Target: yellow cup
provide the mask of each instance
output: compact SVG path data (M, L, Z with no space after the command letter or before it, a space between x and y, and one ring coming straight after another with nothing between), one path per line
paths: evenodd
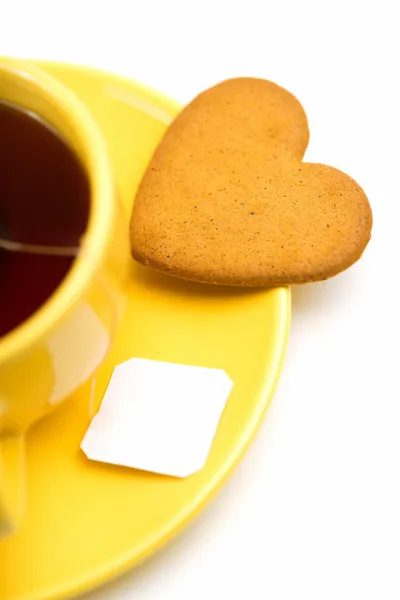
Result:
M48 301L30 318L0 340L0 537L13 532L22 518L24 507L24 462L23 439L28 428L76 390L95 372L108 350L124 307L130 259L127 223L117 199L105 141L98 127L85 107L72 92L37 67L23 61L0 58L0 99L36 113L53 125L78 156L87 173L91 190L89 222L79 255L74 262L66 278Z

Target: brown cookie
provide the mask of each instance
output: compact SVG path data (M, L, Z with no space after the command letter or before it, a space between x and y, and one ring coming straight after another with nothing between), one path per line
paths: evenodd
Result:
M370 237L372 218L370 206L364 193L354 180L337 170L326 166L301 162L309 137L306 117L300 104L291 94L272 83L258 79L241 78L226 81L202 93L182 111L170 127L156 151L139 187L132 215L131 228L132 255L139 261L153 266L162 272L189 280L229 285L264 286L307 282L325 279L347 268L360 257Z

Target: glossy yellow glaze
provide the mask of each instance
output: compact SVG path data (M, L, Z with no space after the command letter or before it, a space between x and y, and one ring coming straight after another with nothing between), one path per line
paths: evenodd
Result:
M38 114L60 131L78 155L87 172L91 189L91 199L88 229L82 241L82 250L63 283L35 315L0 340L0 535L14 530L23 512L23 462L21 455L23 436L27 428L85 383L102 361L109 348L125 303L130 262L127 235L128 228L116 192L105 139L90 113L68 88L32 64L16 60L0 59L0 100L13 103Z
M0 542L0 600L29 600L67 598L101 584L147 557L181 529L216 491L237 463L261 422L272 396L283 360L290 319L290 293L288 289L254 290L229 289L190 284L161 275L131 262L131 277L127 310L120 325L114 346L98 372L92 402L90 381L55 412L44 419L30 431L26 439L28 496L27 517L18 533ZM225 369L234 382L234 388L221 421L207 464L202 471L184 480L180 480L88 461L80 449L80 444L90 421L91 412L97 410L114 365L133 356ZM119 77L94 70L46 63L46 70L76 92L98 122L106 137L118 193L129 216L137 185L157 143L179 107L176 103L149 89Z

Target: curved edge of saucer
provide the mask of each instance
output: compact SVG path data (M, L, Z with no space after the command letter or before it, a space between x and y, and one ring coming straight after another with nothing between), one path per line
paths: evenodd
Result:
M71 598L71 594L79 596L103 587L127 573L144 562L170 542L185 529L189 522L196 518L209 502L216 496L247 451L258 432L271 403L278 384L284 361L290 329L291 313L291 292L289 286L275 289L281 294L280 309L280 322L276 357L274 368L270 370L268 380L262 390L263 402L260 402L258 409L248 427L243 432L240 443L236 447L223 469L219 471L218 476L209 481L208 485L203 488L202 496L197 498L196 503L191 505L184 514L180 514L176 520L169 523L167 527L133 556L129 553L122 555L115 559L112 564L103 569L94 571L71 583L68 590L57 588L47 591L46 596L30 596L20 600L54 600Z
M268 375L261 391L262 398L252 419L243 433L240 441L224 466L212 480L203 488L202 495L197 497L195 502L182 514L176 520L169 523L167 527L135 554L126 553L114 559L113 563L105 568L94 570L71 582L67 590L64 585L45 590L45 595L29 594L18 600L56 600L84 594L99 588L126 573L143 562L177 536L192 519L196 517L209 501L216 495L239 462L255 437L262 423L274 395L283 365L289 336L291 316L291 294L290 287L282 287L274 289L279 296L278 308L279 308L276 351L273 367L268 371ZM175 115L183 105L150 87L123 76L92 67L71 64L58 61L35 60L34 63L46 70L46 65L50 70L58 68L84 72L97 77L110 79L144 94L159 104L168 107Z
M111 79L120 83L128 87L133 87L137 91L144 94L154 101L169 108L175 116L182 108L182 103L145 84L120 74L106 71L98 68L86 65L79 65L67 62L42 60L39 59L29 60L44 69L55 69L60 68L74 72L78 70L82 73L86 73L97 77Z

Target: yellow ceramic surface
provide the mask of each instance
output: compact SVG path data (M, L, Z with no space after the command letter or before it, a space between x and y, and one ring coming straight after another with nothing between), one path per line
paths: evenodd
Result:
M0 340L0 536L13 530L23 510L23 462L22 457L23 435L29 426L80 387L100 364L108 350L124 305L130 261L127 235L128 227L117 197L105 141L98 126L85 106L66 87L33 64L17 60L0 58L0 100L14 104L37 113L61 132L79 157L88 175L91 189L91 202L88 229L82 241L82 251L62 284L36 314Z
M114 365L134 356L225 369L234 382L234 388L221 421L206 467L199 473L181 480L89 461L79 447L90 421L91 383L86 384L56 411L36 425L27 435L27 518L18 533L0 542L0 600L27 600L67 598L104 582L136 564L156 550L182 528L215 492L236 464L259 426L270 401L283 359L290 318L290 294L288 289L254 290L229 289L189 284L163 276L132 262L128 307L119 329L114 346L99 371L95 382L93 408L97 410ZM87 69L46 63L47 70L79 95L99 123L106 137L119 194L129 215L137 185L155 146L178 108L177 104L155 92L119 77Z

